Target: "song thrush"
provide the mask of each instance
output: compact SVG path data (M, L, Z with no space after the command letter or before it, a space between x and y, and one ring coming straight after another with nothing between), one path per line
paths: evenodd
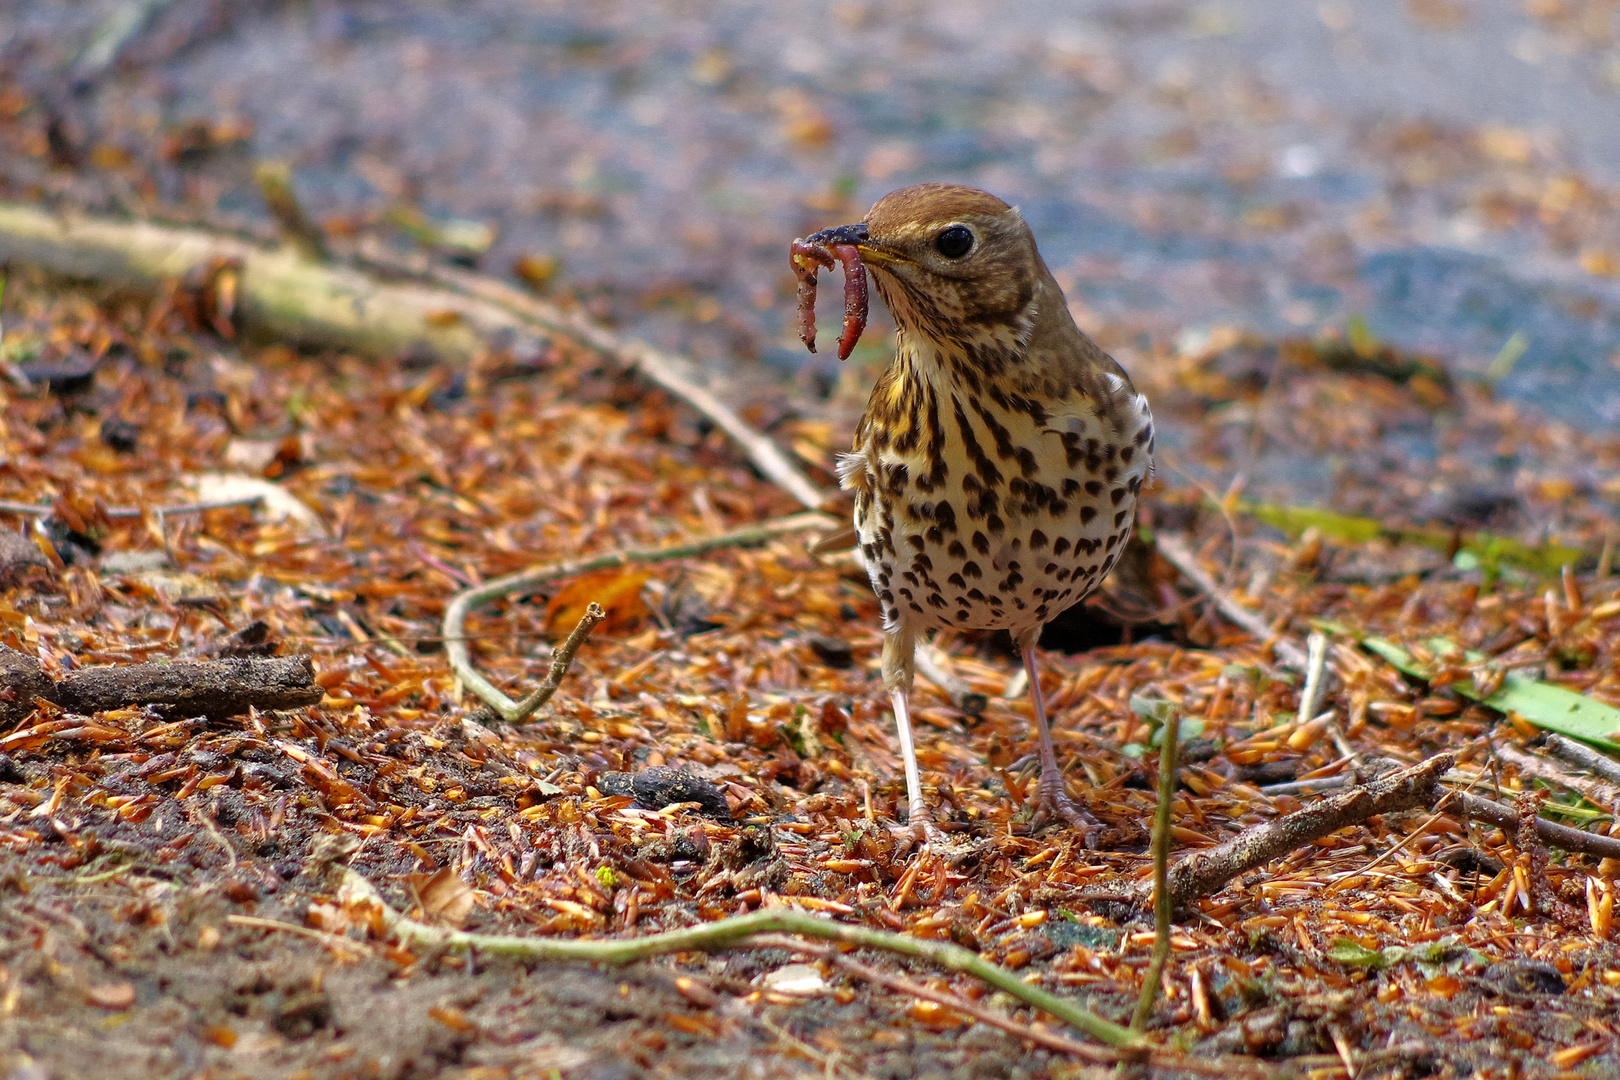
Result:
M862 223L824 230L808 239L825 250L857 250L898 326L896 356L873 390L850 453L841 456L838 471L844 489L854 492L856 533L884 618L883 674L898 724L913 835L934 839L938 832L922 794L908 708L917 635L930 628L1008 629L1023 657L1040 745L1035 827L1059 814L1093 843L1100 825L1067 794L1053 747L1041 687L1035 644L1046 621L1094 591L1128 542L1140 487L1150 473L1154 436L1150 410L1121 367L1078 328L1020 213L993 195L968 187L926 183L896 191L876 203Z

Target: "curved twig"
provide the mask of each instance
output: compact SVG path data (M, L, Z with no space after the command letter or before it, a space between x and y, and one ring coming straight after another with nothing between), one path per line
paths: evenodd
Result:
M383 928L408 943L455 950L477 949L481 953L534 961L576 961L623 964L651 956L728 947L757 934L786 933L841 942L909 956L973 976L1065 1022L1105 1044L1120 1049L1146 1050L1150 1045L1144 1037L1068 1000L1022 980L1017 974L955 944L846 924L789 908L773 907L694 926L631 939L576 940L478 934L426 925L408 918L388 905L367 879L351 870L344 870L339 894L345 903L364 905L376 912Z
M806 513L777 519L684 544L655 548L627 549L553 563L497 578L457 594L447 606L441 627L450 668L467 688L510 723L519 723L551 697L580 643L601 618L590 622L590 611L558 651L546 683L522 702L513 701L478 672L471 659L464 632L465 618L473 609L501 598L525 594L553 581L635 563L655 563L700 555L717 550L762 544L783 535L812 528L837 527L838 523L824 514Z

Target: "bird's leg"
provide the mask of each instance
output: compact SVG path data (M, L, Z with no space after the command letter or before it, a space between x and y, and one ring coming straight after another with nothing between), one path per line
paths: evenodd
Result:
M1040 774L1032 830L1038 830L1056 813L1081 832L1085 847L1093 847L1102 825L1082 806L1071 798L1065 790L1062 771L1057 762L1039 678L1038 663L1033 640L1022 646L1022 655L1028 680L1039 741Z
M909 715L909 697L914 675L915 640L913 633L902 627L886 633L883 652L883 671L885 683L889 690L897 726L908 796L909 831L914 840L931 844L944 838L934 822L932 814L923 799L913 733Z

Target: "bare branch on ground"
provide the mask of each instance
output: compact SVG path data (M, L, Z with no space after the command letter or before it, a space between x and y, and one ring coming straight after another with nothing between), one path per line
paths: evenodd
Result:
M228 658L206 661L139 664L79 669L53 681L32 657L0 645L0 684L10 691L9 700L0 701L0 725L11 726L28 718L37 697L75 714L88 714L136 705L169 705L188 716L229 716L244 714L251 708L266 710L294 708L319 703L325 693L315 680L310 656Z
M283 340L388 356L414 350L465 364L499 336L540 331L561 336L642 374L688 403L726 432L764 475L812 510L827 498L777 446L708 389L682 374L683 362L645 342L615 335L579 312L570 313L495 280L447 270L430 270L426 278L405 276L398 267L375 268L310 259L298 245L271 246L255 238L192 227L81 214L59 214L34 204L0 202L0 258L31 264L59 274L155 289L201 266L228 259L241 267L239 311L245 326Z
M1454 763L1451 754L1441 754L1415 765L1401 769L1244 832L1220 845L1191 853L1169 869L1169 895L1177 906L1197 897L1213 894L1236 876L1331 833L1382 814L1432 805L1440 797L1439 778ZM1138 899L1145 902L1151 896L1152 885L1138 889Z
M1140 1034L1108 1021L1069 1000L1024 981L1016 974L958 945L842 923L789 908L771 907L690 927L631 939L578 940L479 934L427 925L409 918L389 906L367 879L351 870L342 871L339 898L346 906L370 908L383 929L407 943L535 961L572 961L623 964L653 956L689 951L734 947L761 933L786 933L866 947L909 956L973 976L1031 1006L1053 1015L1109 1046L1127 1050L1145 1050L1149 1045Z

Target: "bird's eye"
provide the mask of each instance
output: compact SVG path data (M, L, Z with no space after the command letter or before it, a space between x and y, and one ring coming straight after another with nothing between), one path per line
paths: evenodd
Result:
M951 225L942 230L936 238L935 246L939 253L947 258L956 259L963 257L972 249L974 242L974 235L968 227L961 225Z

